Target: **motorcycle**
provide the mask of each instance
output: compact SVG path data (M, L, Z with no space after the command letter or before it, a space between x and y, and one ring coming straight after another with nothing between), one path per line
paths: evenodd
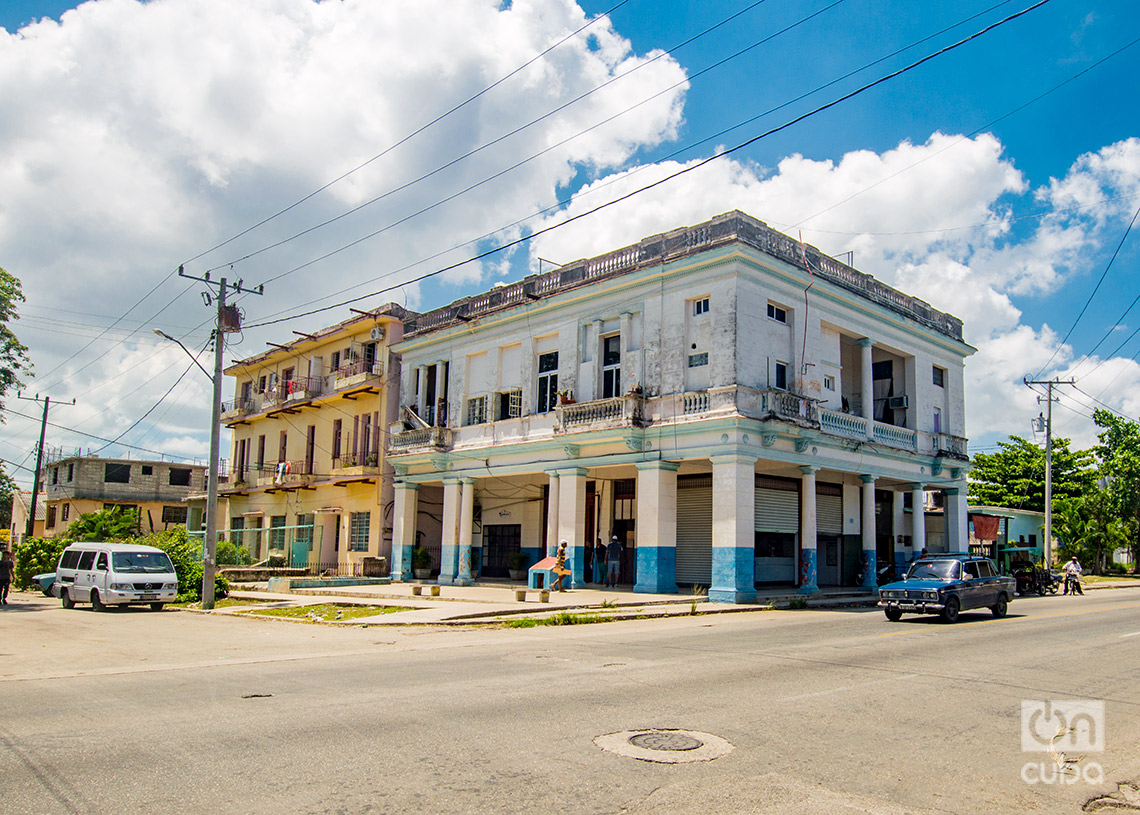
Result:
M1056 594L1064 581L1062 576L1059 572L1050 571L1046 582L1045 589L1049 594Z
M1083 590L1081 587L1079 575L1071 571L1065 573L1064 584L1064 594L1079 594L1083 595Z

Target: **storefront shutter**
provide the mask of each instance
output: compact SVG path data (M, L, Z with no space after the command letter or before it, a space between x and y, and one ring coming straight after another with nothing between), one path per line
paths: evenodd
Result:
M817 533L822 534L843 534L842 488L838 485L820 484L817 493Z
M711 475L705 476L683 476L678 479L677 502L676 569L676 580L678 584L690 584L706 586L711 584L712 538L712 498Z
M798 484L793 481L785 481L758 476L756 480L755 495L755 531L795 533L799 532L799 499Z

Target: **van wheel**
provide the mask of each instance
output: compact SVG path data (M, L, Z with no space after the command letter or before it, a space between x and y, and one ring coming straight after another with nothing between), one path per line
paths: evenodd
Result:
M61 592L61 603L63 608L68 609L74 608L74 603L67 589L63 589Z
M97 590L92 589L91 594L91 601L92 609L97 612L101 612L106 610L106 607L100 598Z
M160 602L152 603L151 602L150 607L152 611L162 611L163 607L164 607L164 603Z

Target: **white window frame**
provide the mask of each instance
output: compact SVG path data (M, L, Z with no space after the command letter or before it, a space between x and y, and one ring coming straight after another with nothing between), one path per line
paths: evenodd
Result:
M465 425L475 425L487 423L487 395L482 395L467 398Z
M693 316L699 316L710 313L710 296L705 296L692 300L692 312Z
M782 390L789 390L789 372L791 367L788 363L781 361L774 362L773 379L773 387ZM783 385L778 384L781 376L782 371L784 381Z
M537 354L536 364L536 413L543 413L553 411L558 403L558 366L560 362L558 351ZM555 367L551 370L541 373L541 358L553 354L555 361ZM545 390L546 401L542 399Z
M832 375L824 375L823 382L823 386L825 390L831 391L835 391L835 377Z
M769 301L767 305L767 316L771 319L782 324L787 324L788 309L773 302Z
M613 398L621 396L621 340L620 333L603 336L601 340L600 357L602 364L602 398ZM607 344L612 341L617 343L617 363L605 364Z
M370 511L349 513L349 531L347 551L368 551L370 543Z
M692 353L688 355L688 367L691 368L703 367L708 365L708 352Z
M932 365L932 384L936 387L945 388L945 382L947 370L937 365Z
M521 389L515 388L498 392L498 405L501 415L497 418L502 419L507 419L520 418L522 415L522 393ZM507 396L507 408L505 412L502 411L502 397Z

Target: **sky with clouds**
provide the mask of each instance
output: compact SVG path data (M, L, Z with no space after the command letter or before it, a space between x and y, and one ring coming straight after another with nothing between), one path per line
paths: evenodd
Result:
M676 0L421 0L405 3L371 0L92 0L77 7L47 0L8 0L0 9L0 80L6 110L0 125L0 265L22 280L26 299L14 328L36 364L25 390L76 404L53 408L47 445L111 455L205 457L208 443L209 381L156 327L198 351L207 343L210 318L199 284L177 277L177 268L265 284L265 295L240 298L247 325L314 313L244 332L225 354L232 360L349 316L345 300L363 309L392 301L423 311L537 269L540 257L565 262L618 248L646 236L739 208L834 255L852 251L856 267L965 320L966 339L979 350L967 363L967 432L976 451L1012 434L1031 436L1029 421L1041 409L1021 378L1076 378L1055 409L1056 430L1084 447L1096 437L1089 415L1097 402L1135 418L1140 412L1140 309L1134 309L1140 226L1128 228L1140 206L1140 111L1130 98L1140 67L1140 12L1130 0L1051 0L950 50L939 52L1035 4L995 0L934 4L895 0L730 0L702 5ZM0 454L16 480L28 485L40 406L8 397ZM497 254L416 283L411 281L688 169L648 192ZM933 54L928 62L860 90Z

